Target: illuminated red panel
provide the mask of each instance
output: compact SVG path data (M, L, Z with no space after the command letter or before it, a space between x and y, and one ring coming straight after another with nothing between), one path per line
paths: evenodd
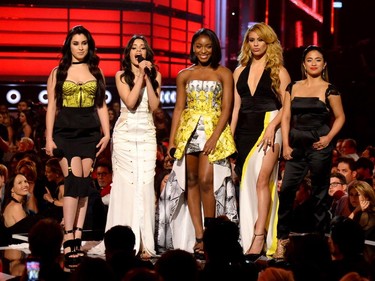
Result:
M202 26L200 23L193 22L189 21L191 22L188 22L188 31L193 33L193 34L198 30L203 27Z
M187 3L186 5L186 0L181 0L177 1L171 1L172 3L171 7L174 9L177 9L186 11ZM188 0L190 1L192 0Z
M5 36L1 34L0 45L4 45L25 46L60 46L62 45L66 35L66 32L60 34L37 33L27 33L29 34L16 33L11 36L8 34Z
M158 37L169 38L170 32L169 33L170 29L166 27L163 27L154 25L153 28L153 34L154 34Z
M99 65L103 72L105 77L114 77L117 71L119 71L121 67L120 62L121 64L120 59L117 61L106 61L104 60L100 61L100 65Z
M200 0L189 0L188 3L188 8L187 10L188 12L200 15L202 14L202 1Z
M76 20L76 19L84 21L87 20L95 21L97 20L108 21L117 21L117 23L120 19L120 11L110 10L100 10L80 9L70 9L70 11L69 15L72 20Z
M21 52L4 52L0 53L0 59L15 58L21 58L23 59L28 58L32 58L51 59L59 59L60 57L60 48L56 48L56 53L41 53Z
M53 18L48 20L34 19L18 19L14 20L0 19L0 31L6 32L7 31L18 33L19 32L25 33L30 32L36 32L40 33L45 32L67 32L67 27L66 20L58 20Z
M162 76L163 77L170 77L170 70L169 63L167 62L162 62L157 64L159 69L158 69Z
M153 38L153 43L151 47L154 49L156 48L160 50L168 50L170 49L169 44L170 44L170 40L163 39L157 38Z
M126 23L124 24L123 25L123 30L124 34L139 34L149 37L150 33L151 30L150 25L142 24L134 24ZM149 42L151 40L148 38L147 38ZM130 39L129 37L128 40Z
M67 9L63 9L53 8L54 9L46 8L24 7L11 7L9 8L5 7L1 7L0 12L0 17L10 19L21 19L25 18L44 19L50 19L53 14L53 18L58 19L66 19L67 17Z
M171 49L175 52L181 53L185 53L190 50L190 44L188 42L184 41L172 41L171 44Z
M1 59L0 75L5 76L16 76L21 78L19 79L25 78L25 76L35 75L42 76L48 76L53 68L58 65L59 59L49 60L45 60L41 61L41 60L37 58L35 59Z
M184 30L172 29L171 39L178 40L184 40L187 36L186 30Z
M170 1L168 0L155 0L153 1L156 6L159 5L161 5L169 7L170 3Z
M126 22L139 22L150 23L151 19L151 13L145 12L123 11L123 21Z
M170 63L171 73L171 77L176 77L179 72L180 71L185 68L191 64L190 60L180 59L171 59L171 65Z
M187 20L184 20L177 18L172 17L171 20L173 24L173 26L172 27L177 29L177 28L181 29L186 30L187 22Z
M170 26L170 17L165 16L163 15L153 14L153 21L159 25L162 25L168 27ZM162 34L158 34L159 37ZM173 21L173 25L174 27L174 23Z

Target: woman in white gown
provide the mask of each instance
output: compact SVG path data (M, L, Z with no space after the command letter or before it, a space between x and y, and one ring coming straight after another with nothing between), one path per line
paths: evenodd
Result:
M145 258L155 255L154 235L155 221L155 204L154 181L156 158L156 134L152 116L152 112L158 108L160 101L159 96L161 88L161 74L153 66L153 52L143 36L134 35L128 43L124 51L124 58L122 64L123 70L116 73L116 84L121 100L121 114L116 123L113 133L113 150L112 154L113 176L109 207L107 218L106 231L116 225L127 225L131 227L136 237L135 251ZM89 251L93 254L104 254L104 242Z

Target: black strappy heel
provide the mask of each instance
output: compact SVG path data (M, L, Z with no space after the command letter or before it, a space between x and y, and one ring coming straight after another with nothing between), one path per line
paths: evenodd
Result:
M66 240L63 244L63 246L64 250L69 248L70 250L69 252L65 253L64 254L64 264L66 268L71 269L76 269L80 263L81 259L77 253L76 250L76 243L74 239L69 239L71 240ZM74 229L66 231L64 229L64 234L69 234L74 232Z
M205 254L203 248L203 238L196 238L196 242L194 248L193 247L194 253L194 257L199 260L205 260ZM202 244L202 247L198 245Z

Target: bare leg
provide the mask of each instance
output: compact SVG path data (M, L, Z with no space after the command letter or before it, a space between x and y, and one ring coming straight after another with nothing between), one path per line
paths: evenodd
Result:
M77 231L75 232L75 236L76 240L77 238L81 239L82 235L82 230L85 220L88 204L88 198L87 196L85 197L81 197L79 198L77 207L76 212L75 224L75 228ZM78 167L77 166L77 171L80 172L83 177L86 178L90 176L91 166L92 168L93 161L92 159L86 158L87 159L83 159L77 163ZM85 184L89 184L89 180L86 182L82 182ZM76 167L72 168L72 170ZM76 164L75 162L74 165Z
M201 153L199 157L199 186L201 198L203 206L204 217L211 218L215 218L215 199L213 189L213 165L209 163L207 156Z
M274 150L270 149L267 152L263 160L262 166L258 176L257 184L256 188L257 192L258 206L258 217L254 229L254 235L252 243L249 250L245 253L250 254L258 254L262 252L265 243L266 235L266 222L269 214L271 198L269 185L270 177L276 163L279 153L279 145L274 145Z
M197 155L186 155L187 171L187 201L191 218L195 231L196 238L203 238L203 226L201 208L201 198L199 186L198 175L198 167L199 159Z

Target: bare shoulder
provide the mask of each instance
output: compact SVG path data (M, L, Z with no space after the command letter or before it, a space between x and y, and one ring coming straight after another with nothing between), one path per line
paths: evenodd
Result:
M189 77L190 77L192 72L195 70L194 65L191 66L186 68L185 68L179 71L177 75L177 80L180 81L187 81Z
M234 76L238 76L244 69L246 66L240 65L238 66L237 66L233 73Z
M119 70L121 71L117 71L115 75L116 78L121 76L124 72L123 70Z
M287 70L284 66L281 66L280 69L280 75L288 75L289 77L289 72Z
M221 75L228 75L232 76L232 71L228 68L224 66L222 66L220 65L217 70Z

